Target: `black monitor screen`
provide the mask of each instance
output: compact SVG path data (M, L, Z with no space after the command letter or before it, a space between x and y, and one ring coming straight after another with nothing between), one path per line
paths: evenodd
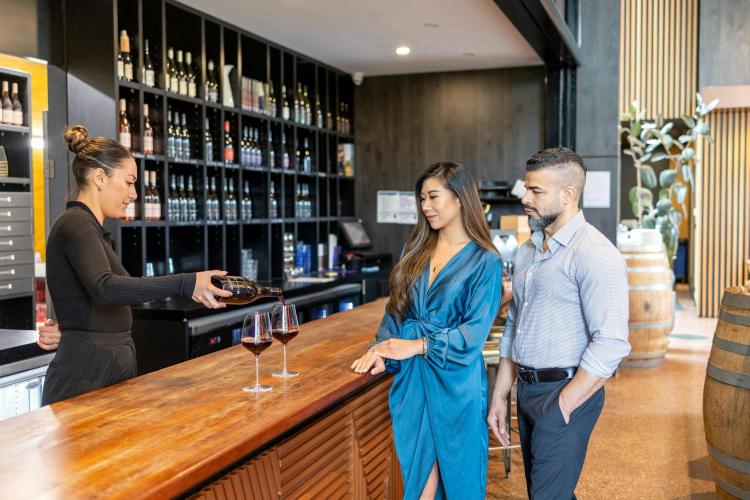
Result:
M359 249L370 248L372 244L363 226L359 222L353 221L340 221L339 223L349 246L353 249Z

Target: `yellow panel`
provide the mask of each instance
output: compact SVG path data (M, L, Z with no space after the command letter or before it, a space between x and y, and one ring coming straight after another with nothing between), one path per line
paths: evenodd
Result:
M14 70L29 73L31 77L31 129L32 137L44 138L43 119L43 112L48 110L48 88L47 65L43 63L32 62L22 58L0 54L0 66ZM41 254L43 260L45 260L45 190L44 167L44 150L35 148L32 152L32 162L34 226L34 249Z

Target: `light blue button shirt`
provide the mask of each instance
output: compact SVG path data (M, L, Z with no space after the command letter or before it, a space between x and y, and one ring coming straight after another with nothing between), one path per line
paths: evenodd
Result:
M621 254L609 240L585 220L583 213L579 213L548 240L548 251L544 252L544 231L536 231L517 253L513 278L513 296L500 348L501 357L509 357L516 363L535 368L546 368L579 366L594 375L605 378L611 376L621 361L630 351L628 340L628 288L626 264Z

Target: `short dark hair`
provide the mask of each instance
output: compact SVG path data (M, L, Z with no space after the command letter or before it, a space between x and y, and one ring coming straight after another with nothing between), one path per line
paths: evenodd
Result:
M585 176L587 169L581 157L573 151L564 147L555 147L541 150L531 155L526 164L526 171L534 171L546 168L560 167L571 164L580 167L583 171Z

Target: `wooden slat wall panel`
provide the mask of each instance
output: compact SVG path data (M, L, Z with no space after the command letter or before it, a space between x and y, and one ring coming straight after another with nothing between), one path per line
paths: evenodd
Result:
M696 207L698 211L696 218L694 243L695 297L699 317L714 317L718 315L722 292L727 287L743 284L744 263L750 256L750 109L715 110L709 117L708 121L715 144L703 144L699 149L701 164L696 176Z
M647 118L654 119L658 114L667 119L679 118L683 114L689 114L696 108L695 95L697 88L697 72L698 0L621 0L620 65L619 107L621 113L626 112L633 100L638 101L641 108L647 108Z
M193 498L211 500L284 498L291 499L400 499L403 494L403 484L393 442L388 402L391 380L386 380L295 434L267 452L250 460L212 483L196 494Z

